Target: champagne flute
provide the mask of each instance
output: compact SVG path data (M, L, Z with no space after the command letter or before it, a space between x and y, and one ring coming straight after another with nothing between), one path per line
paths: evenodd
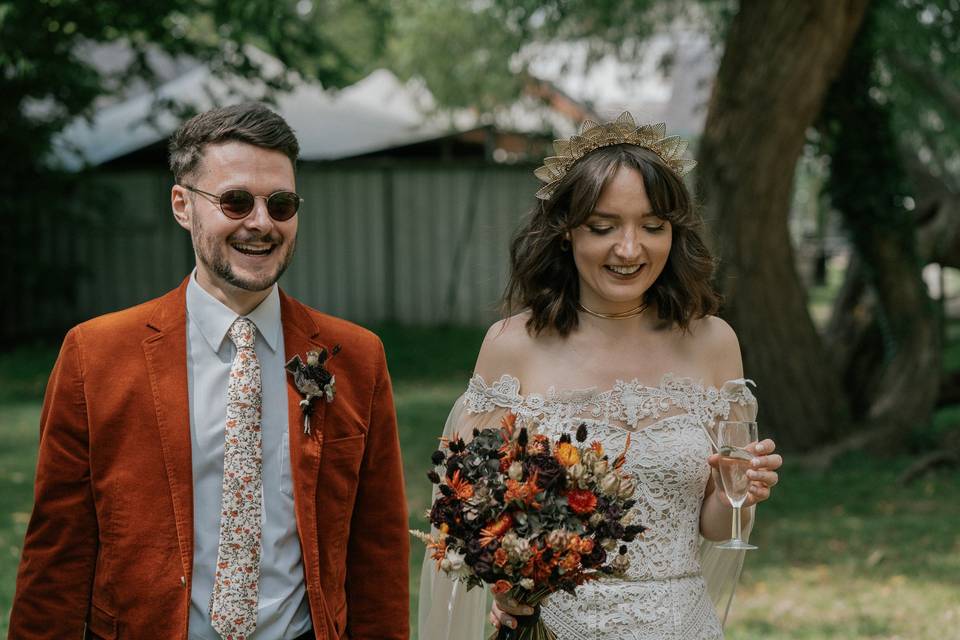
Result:
M747 472L751 467L751 461L755 456L745 447L758 441L757 422L735 421L721 421L718 426L719 466L723 488L733 507L731 539L717 546L718 549L750 550L758 548L741 540L741 508L747 497L750 484Z

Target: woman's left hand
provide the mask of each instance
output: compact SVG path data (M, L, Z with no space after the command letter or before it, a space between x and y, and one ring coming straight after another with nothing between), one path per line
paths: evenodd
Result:
M746 449L755 456L751 462L751 468L747 471L747 475L750 480L747 497L743 506L748 507L768 499L771 493L771 489L778 483L779 477L776 471L782 466L783 460L779 454L775 454L775 442L769 438L747 446ZM713 454L707 459L710 466L719 471L720 454ZM724 502L729 505L729 501L721 487L717 487L715 492L723 497Z

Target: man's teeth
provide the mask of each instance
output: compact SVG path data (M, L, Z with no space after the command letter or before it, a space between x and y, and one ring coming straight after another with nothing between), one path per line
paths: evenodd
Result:
M623 275L630 275L637 272L641 267L642 265L625 266L617 265L607 265L608 268L616 273Z
M237 243L231 245L238 250L247 253L262 254L266 254L272 249L273 245L257 245Z

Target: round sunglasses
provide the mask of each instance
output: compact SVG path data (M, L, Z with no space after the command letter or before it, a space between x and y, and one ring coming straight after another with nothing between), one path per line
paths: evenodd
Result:
M211 202L218 205L223 214L229 218L235 220L242 219L251 213L255 206L256 198L265 198L267 210L271 218L278 221L286 221L296 215L303 200L298 194L290 191L278 191L266 196L257 196L244 189L230 189L219 195L214 194L186 185L182 185L185 189L203 196Z

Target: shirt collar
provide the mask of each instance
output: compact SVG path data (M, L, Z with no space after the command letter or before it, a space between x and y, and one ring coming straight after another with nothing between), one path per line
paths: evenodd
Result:
M192 319L205 340L214 351L218 352L229 329L238 315L202 288L196 281L196 270L194 270L187 287L186 296L187 315ZM246 315L254 324L270 349L275 352L278 348L282 329L278 286L274 284L269 294L256 308Z

